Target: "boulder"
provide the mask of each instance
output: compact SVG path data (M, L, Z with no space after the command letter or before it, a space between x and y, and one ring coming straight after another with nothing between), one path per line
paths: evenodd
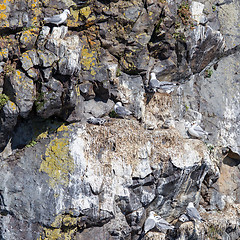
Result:
M6 104L0 109L0 150L2 151L7 144L12 135L13 130L17 123L18 116L19 112L18 108L14 103L9 100L8 100ZM1 95L0 93L0 97L1 99Z
M10 98L17 106L19 109L19 115L24 118L26 118L32 109L36 96L36 88L32 79L26 76L25 73L19 70L17 70L12 74L7 76L4 86L6 93Z
M37 52L39 57L40 65L40 66L45 67L43 68L49 67L53 65L53 63L59 59L55 54L47 50L43 50L45 51L38 50Z
M37 115L45 119L50 117L51 116L58 115L61 113L62 107L62 96L64 91L63 86L61 82L53 78L48 81L48 82L43 84L41 89L41 93L37 96L36 104L35 102Z
M21 48L25 50L29 50L33 48L34 48L36 42L39 34L39 29L37 28L32 28L28 30L22 32L19 39L20 45Z

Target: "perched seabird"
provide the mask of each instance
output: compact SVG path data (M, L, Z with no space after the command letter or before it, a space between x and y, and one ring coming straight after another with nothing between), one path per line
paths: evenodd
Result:
M51 23L59 26L59 25L67 20L67 16L70 15L70 11L67 9L65 9L62 14L51 16L53 17L48 17L44 18L44 21L47 23Z
M157 80L156 75L153 71L151 74L151 76L148 86L147 90L150 92L158 92L156 91L161 90L167 93L171 93L174 89L174 88L176 85L176 83L164 81L161 81Z
M149 81L148 88L149 91L156 92L157 90L160 86L160 82L161 81L157 80L156 75L153 71L151 74L151 77Z
M131 115L132 113L131 111L124 107L123 107L121 102L117 102L114 107L114 110L119 117L123 117Z
M190 128L189 126L188 133L192 136L193 136L197 138L202 138L206 136L210 135L212 134L205 131L199 126L197 122L193 122L191 126Z
M155 228L159 231L173 230L175 228L165 220L158 215L153 211L152 210L149 214L149 216L146 220L145 222L143 231L139 239L142 239L145 234L151 230Z
M98 125L102 125L106 123L106 119L100 118L96 118L92 116L93 117L88 118L87 121L88 123Z
M192 220L196 221L197 220L201 222L203 221L203 220L200 215L196 208L194 206L192 202L190 202L187 207L186 209L188 217Z

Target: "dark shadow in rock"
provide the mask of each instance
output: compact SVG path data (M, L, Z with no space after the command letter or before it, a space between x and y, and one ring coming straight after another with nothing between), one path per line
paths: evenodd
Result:
M238 166L240 163L240 156L239 154L234 152L229 148L227 148L227 152L225 148L224 147L224 150L223 155L226 151L227 154L225 158L223 159L223 163L231 167Z
M227 156L227 157L224 158L223 163L231 167L238 166L240 164L240 160L232 158L231 158Z
M20 119L15 127L14 134L12 138L12 148L13 150L17 149L21 149L28 145L31 146L35 145L38 142L37 137L42 133L47 131L47 135L48 134L55 132L58 127L62 125L63 122L55 117L52 117L48 119L42 119L38 117L36 118L32 117L31 119Z
M112 0L97 0L101 3L106 5L111 3L109 2L116 2L119 0L110 1ZM75 3L77 0L74 0Z
M146 105L148 105L153 97L154 95L154 93L145 93L146 101Z
M73 0L74 3L75 1L76 6L72 5L71 7L76 10L76 8L84 7L84 6L88 4L89 1L87 0ZM110 3L110 0L109 1Z
M56 80L58 80L65 85L65 83L71 82L70 81L70 76L57 74L53 76Z
M101 101L107 101L109 97L109 92L108 85L107 85L102 82L94 82L97 83L93 85L94 92L96 93L96 99L95 97L96 102L98 98Z

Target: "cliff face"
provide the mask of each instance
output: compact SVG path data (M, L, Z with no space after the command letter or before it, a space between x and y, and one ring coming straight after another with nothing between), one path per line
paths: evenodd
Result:
M239 115L240 86L239 79L239 14L240 6L238 0L226 1L205 0L193 1L168 0L126 1L31 1L3 0L0 6L0 146L1 151L0 186L0 239L79 239L139 239L148 213L152 210L176 227L170 231L149 231L143 239L239 239L239 202L239 175L240 148ZM205 222L180 221L179 217L185 213L188 202L194 202ZM175 83L173 91L148 91L151 72L156 73L157 80ZM59 26L43 23L43 17L60 13L66 8L70 9L71 14L66 23ZM196 121L210 134L207 138L197 139L189 134L190 124ZM113 110L114 104L119 101L134 114L128 118L118 118ZM107 119L104 125L89 124L86 120L92 116Z

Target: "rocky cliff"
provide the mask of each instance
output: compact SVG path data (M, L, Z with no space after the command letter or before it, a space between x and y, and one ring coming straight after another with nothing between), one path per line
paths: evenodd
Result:
M157 239L201 240L214 239L235 240L240 239L239 221L240 213L240 107L240 84L239 80L240 38L240 5L238 0L130 0L91 0L87 1L71 0L1 0L0 7L0 175L0 239L9 240L74 239L78 240ZM143 235L144 222L152 210L174 226L173 230L164 231L155 229ZM150 73L155 73L158 80L174 84L172 91L157 90L149 91ZM69 9L71 14L65 23L58 26L43 22L44 18L60 13L65 9ZM182 220L189 202L193 202L205 222ZM206 131L207 137L195 138L189 129L195 121ZM114 110L115 102L121 102L133 115L128 117L119 117ZM96 125L88 122L89 117L104 119L105 124Z

